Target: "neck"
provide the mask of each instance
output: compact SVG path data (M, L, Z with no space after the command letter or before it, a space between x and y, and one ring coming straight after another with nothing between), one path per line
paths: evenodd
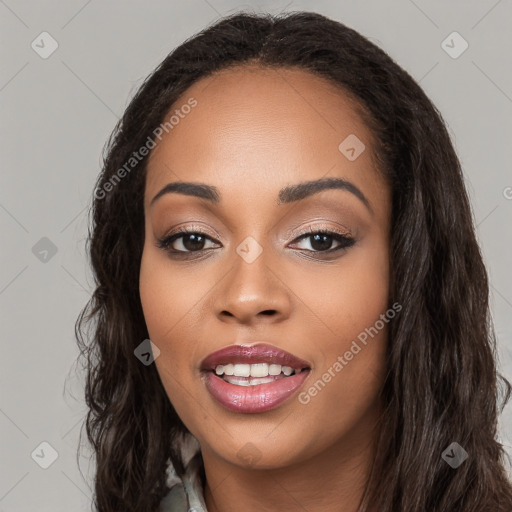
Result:
M202 450L206 479L204 494L208 512L234 512L242 509L246 512L272 512L280 510L306 510L310 512L358 512L371 469L375 451L375 428L366 433L360 428L308 459L281 467L269 469L264 469L241 467L219 456L208 449Z

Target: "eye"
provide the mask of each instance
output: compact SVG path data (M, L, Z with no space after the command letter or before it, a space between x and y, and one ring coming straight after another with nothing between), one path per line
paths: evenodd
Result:
M157 246L160 248L173 254L199 252L207 249L211 249L213 247L207 247L207 242L213 242L212 238L211 238L204 233L195 229L186 228L173 234L157 241Z
M184 228L178 232L165 237L157 241L157 247L166 251L173 256L186 256L192 253L200 253L214 248L220 244L203 232L194 227L189 228ZM301 250L312 253L329 254L348 248L354 245L356 241L346 233L328 229L314 229L310 227L297 238L296 238L292 245L302 244L304 247L297 247ZM335 247L332 246L334 242Z
M355 239L345 233L326 229L314 231L311 227L307 232L296 239L296 240L308 243L302 244L310 247L302 247L303 250L315 253L330 253L353 246L355 243ZM334 242L338 246L331 247Z

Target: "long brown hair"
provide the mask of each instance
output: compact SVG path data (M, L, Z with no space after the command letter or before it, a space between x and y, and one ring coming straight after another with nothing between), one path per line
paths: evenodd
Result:
M146 368L134 355L134 350L148 335L140 302L138 278L144 239L144 215L143 202L147 156L120 180L112 181L115 174L152 135L175 101L196 81L225 68L251 63L274 68L296 67L330 80L352 96L374 136L381 169L392 185L392 261L391 300L403 305L402 313L390 325L387 361L388 372L382 392L386 404L374 466L360 510L374 508L380 512L512 511L512 488L504 469L504 450L497 440L497 423L500 407L510 396L510 384L496 373L495 340L489 314L488 279L477 241L460 165L441 115L417 83L382 50L352 29L316 13L301 12L277 16L239 13L223 19L191 38L170 53L137 91L108 142L92 205L88 247L96 287L92 297L77 319L76 334L86 375L85 399L89 408L85 426L96 457L95 504L99 512L153 512L167 491L166 470L170 462L179 476L184 470L179 448L185 428L166 395L154 364ZM442 459L443 451L454 441L468 452L468 459L455 470Z

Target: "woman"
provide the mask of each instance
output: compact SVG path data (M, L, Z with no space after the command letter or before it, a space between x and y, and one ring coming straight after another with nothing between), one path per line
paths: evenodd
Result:
M503 512L512 510L512 492L496 430L500 402L508 400L510 384L496 375L493 332L488 313L488 280L476 239L460 165L440 114L413 79L380 49L352 29L319 15L305 12L279 16L239 14L220 20L173 51L141 86L112 135L94 194L90 254L97 287L77 323L77 337L87 365L87 433L96 453L95 501L99 512L171 510L221 512L243 510ZM95 322L88 344L85 328Z

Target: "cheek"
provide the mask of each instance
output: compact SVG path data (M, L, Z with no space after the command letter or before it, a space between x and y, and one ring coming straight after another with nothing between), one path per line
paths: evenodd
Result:
M296 275L294 291L307 307L314 316L314 323L319 327L318 336L325 341L324 347L327 353L338 352L343 353L347 344L367 328L371 327L388 308L389 290L389 263L385 243L371 250L363 248L349 252L341 259L339 265L330 269L317 269L315 275L307 274Z
M371 251L363 250L347 253L342 265L327 278L308 279L297 283L303 283L296 292L316 317L311 323L317 326L316 337L312 329L309 336L315 340L316 368L302 396L302 404L308 403L313 416L330 411L334 403L344 414L330 415L325 420L326 428L340 429L340 422L349 424L357 421L374 403L384 380L388 330L388 325L395 315L389 303L389 262L385 243ZM314 282L315 286L307 285L305 281Z
M166 344L171 343L176 333L186 325L200 321L200 308L201 300L208 292L211 285L207 279L197 280L197 273L190 267L172 268L165 253L151 247L147 248L147 243L143 252L140 271L139 286L140 297L144 315L149 333L154 339Z
M144 314L149 332L157 339L162 337L163 333L171 328L173 320L178 317L186 300L186 291L179 285L179 275L171 275L164 259L155 254L152 248L144 248L141 263L139 285L140 296ZM180 301L172 299L177 295L180 297Z
M190 406L190 394L186 391L192 388L199 373L194 363L198 358L197 352L199 348L196 335L198 328L204 320L204 312L200 309L201 299L212 285L207 282L194 280L194 271L172 271L165 254L146 246L142 256L139 281L139 292L144 316L150 340L160 349L160 354L155 363L163 385L169 398L177 410L187 410Z
M171 276L165 261L150 248L145 248L142 257L139 282L139 289L142 308L150 340L160 349L160 354L155 363L167 390L169 384L173 385L175 378L184 365L178 364L183 354L180 355L180 344L172 341L178 339L176 335L180 327L180 319L186 315L187 307L187 290L181 287L176 280L176 276Z

